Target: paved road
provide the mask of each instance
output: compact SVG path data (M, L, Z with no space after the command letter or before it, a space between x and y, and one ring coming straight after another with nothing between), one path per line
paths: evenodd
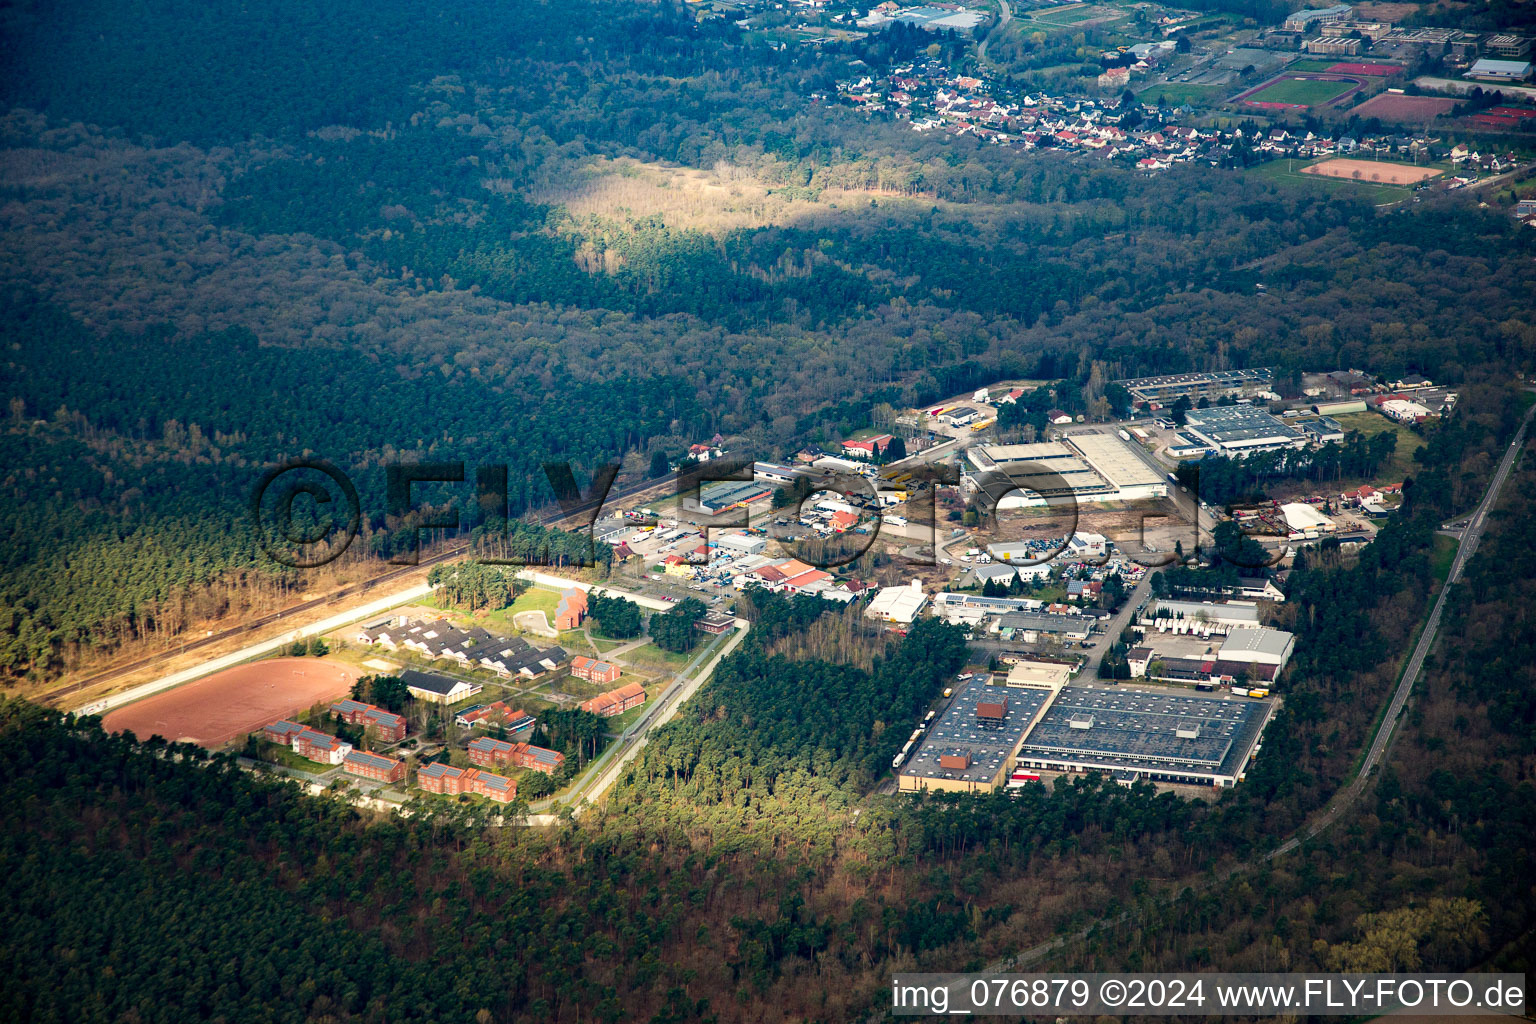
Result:
M1001 12L998 22L988 33L979 46L977 54L979 61L985 63L987 59L987 48L993 33L1001 30L1012 20L1012 12L1007 0L999 0Z
M1333 825L1364 792L1374 772L1386 756L1408 698L1434 641L1451 585L1458 581L1467 561L1475 553L1485 527L1487 514L1494 506L1512 470L1536 409L1533 405L1499 465L1482 500L1471 517L1448 576L1388 706L1387 711L1356 776L1345 785L1316 820L1258 860L1267 861L1282 857ZM1023 970L1033 965L1070 942L1085 939L1099 929L1127 923L1137 911L1129 910L1095 921L1068 936L1058 936L986 966L986 973ZM1189 888L1206 889L1235 875L1252 869L1256 861L1246 861L1216 878L1197 883Z
M736 619L737 629L725 642L711 641L676 675L672 684L654 701L646 712L626 729L617 742L601 755L596 766L589 774L586 782L558 798L557 803L574 805L578 813L584 804L595 803L616 781L625 766L637 756L647 743L649 733L672 719L685 701L689 699L712 674L721 659L733 651L744 639L750 627L745 619ZM709 662L700 667L707 657Z
M1376 735L1354 779L1338 794L1321 815L1300 832L1266 855L1268 861L1292 851L1330 826L1362 795L1375 771L1383 760L1394 736L1405 706L1435 640L1444 609L1453 584L1458 581L1467 562L1478 549L1486 520L1514 466L1536 406L1532 406L1515 437L1498 465L1489 487L1476 510L1468 520L1448 576L1438 595L1428 620L1398 683Z
M1150 597L1150 581L1151 572L1147 572L1127 593L1119 612L1105 622L1105 634L1095 638L1095 645L1090 653L1081 675L1086 680L1096 679L1099 666L1105 654L1118 640L1121 634L1129 625L1138 608Z
M138 670L232 639L268 626L286 622L317 608L368 592L384 584L396 581L465 554L469 549L468 543L460 543L429 557L422 558L417 565L397 567L332 592L246 622L240 625L180 644L175 649L141 657L39 695L36 700L41 703L52 703L62 698L111 681ZM670 477L641 482L611 491L604 501L605 505L660 487L672 488L676 485ZM584 502L568 511L542 520L547 526L586 516L594 511L594 502Z

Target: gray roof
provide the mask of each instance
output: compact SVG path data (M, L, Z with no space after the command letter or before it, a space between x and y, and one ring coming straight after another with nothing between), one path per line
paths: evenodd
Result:
M446 696L456 687L462 684L460 680L437 674L408 669L400 673L400 678L409 687Z

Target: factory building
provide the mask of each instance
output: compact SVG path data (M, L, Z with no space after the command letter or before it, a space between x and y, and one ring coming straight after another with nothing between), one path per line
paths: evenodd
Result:
M962 489L988 507L1003 510L1073 502L1121 502L1167 497L1167 479L1147 465L1123 440L1113 433L1072 434L1058 441L1006 445L974 446L966 451L967 470L962 478Z
M1188 398L1192 403L1201 398L1213 400L1223 397L1242 397L1272 390L1274 378L1273 370L1269 368L1248 369L1187 373L1127 379L1114 382L1126 387L1136 405L1172 406L1180 397Z
M1060 691L1018 748L1017 768L1069 772L1100 771L1127 783L1142 778L1160 782L1229 787L1240 781L1258 749L1260 737L1273 712L1272 701L1156 692L1138 689L1067 686Z
M973 680L959 691L897 775L900 791L936 790L966 792L989 792L1005 784L1014 756L1025 736L1058 691L1047 688L998 688Z
M1241 457L1254 453L1307 447L1306 437L1263 409L1238 405L1189 410L1184 433L1226 456Z

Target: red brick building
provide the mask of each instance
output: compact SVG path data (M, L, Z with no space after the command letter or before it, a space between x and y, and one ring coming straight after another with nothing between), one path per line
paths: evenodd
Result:
M418 773L418 785L425 791L445 795L471 794L484 796L496 802L508 803L515 798L517 787L515 781L493 773L474 769L464 769L434 762L423 767Z
M282 720L268 725L263 728L263 738L269 741L282 744L290 747L294 736L303 731L305 727L298 723L290 720Z
M341 764L345 758L352 750L352 746L336 737L305 727L291 738L291 748L302 757L315 762L333 765Z
M588 606L586 593L578 588L572 588L562 593L555 614L553 626L557 630L570 630L579 627L587 614Z
M571 662L570 673L577 678L602 684L608 684L617 681L621 674L619 667L614 664L583 656L576 656Z
M377 754L354 750L347 754L343 762L343 770L351 774L388 783L398 782L405 778L406 770L404 762Z
M468 747L468 756L474 764L487 767L509 764L551 774L563 764L565 758L559 752L521 742L516 743L498 740L488 737L480 737L471 741Z
M381 739L390 742L397 742L406 736L406 721L404 717L373 705L350 699L342 699L331 704L331 711L343 721L351 725L376 729Z
M585 702L580 706L582 710L605 717L615 716L645 702L646 694L643 685L638 682L633 682L615 690L604 693Z

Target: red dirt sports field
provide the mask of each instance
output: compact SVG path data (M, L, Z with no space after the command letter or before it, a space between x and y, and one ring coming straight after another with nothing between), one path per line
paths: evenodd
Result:
M237 666L109 712L102 723L109 732L131 731L141 740L155 734L172 741L192 742L213 749L264 725L288 716L319 701L330 701L346 695L360 672L350 667L310 658L279 658Z

